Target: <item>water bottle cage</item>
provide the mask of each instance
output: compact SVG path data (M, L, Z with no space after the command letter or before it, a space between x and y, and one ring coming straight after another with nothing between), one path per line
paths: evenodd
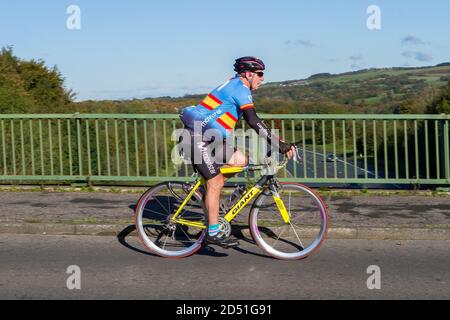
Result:
M231 193L227 200L227 206L230 207L238 200L245 191L245 188L238 185L235 190Z

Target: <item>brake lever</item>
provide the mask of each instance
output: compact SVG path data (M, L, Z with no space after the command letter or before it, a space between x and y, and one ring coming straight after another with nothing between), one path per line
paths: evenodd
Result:
M294 150L295 150L293 158L296 163L300 163L302 160L302 158L300 154L299 150L297 146L294 146Z

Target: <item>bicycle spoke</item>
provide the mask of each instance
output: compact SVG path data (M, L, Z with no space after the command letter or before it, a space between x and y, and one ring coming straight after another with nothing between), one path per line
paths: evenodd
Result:
M167 197L168 206L169 208L169 212L173 212L171 210L170 204L169 197Z
M178 214L178 218L182 218L188 220L190 220L186 218L190 218L188 217L184 217L184 214L188 212L186 209L182 209L179 215Z
M294 227L291 222L290 224L300 244L303 249L304 247L304 246Z
M154 198L158 203L161 207L167 214L168 215L171 213L167 212L166 208L164 208L164 207L161 203L157 198L158 197L154 197Z
M153 210L147 209L142 210L145 212L150 212L155 214L160 215L164 217L168 216L166 215L165 215L159 212L157 212Z
M164 230L167 229L167 225L165 224L157 224L154 223L150 224L145 224L144 227L148 229L149 228L152 226L164 227Z
M300 216L298 216L293 219L291 219L291 223L296 224L299 222L300 218Z
M291 218L291 193L289 193L289 211L288 209L289 218Z
M181 226L180 228L182 231L186 236L189 241L193 242L191 238L189 236L183 229Z
M275 211L271 208L268 209L276 216L279 216L280 214L279 210L278 212ZM275 219L274 221L276 221Z
M280 239L281 235L284 231L284 227L282 232L281 231L279 235L272 245L273 248L275 248L275 245L279 239Z
M294 208L295 214L295 216L290 215L290 219L291 223L295 224L305 216L306 216L308 212L300 211L302 210L298 209Z
M147 225L145 226L144 227L144 232L148 235L150 235L151 234L153 230L157 230L158 229L154 227L156 226L159 227L163 227L163 229L161 231L162 234L167 228L167 226L163 225L152 225L152 227L151 227Z

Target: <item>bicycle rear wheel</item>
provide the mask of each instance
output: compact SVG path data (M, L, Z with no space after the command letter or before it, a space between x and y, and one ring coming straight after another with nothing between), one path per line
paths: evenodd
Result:
M289 183L283 183L278 190L281 199L282 199L290 217L290 222L286 223L283 219L281 214L271 192L268 189L257 198L250 212L249 223L252 236L256 243L269 255L279 259L288 260L295 260L305 258L317 250L325 239L328 227L329 221L327 209L320 197L307 187L299 184Z
M169 182L155 186L142 195L136 207L135 222L137 232L142 243L152 252L160 256L170 258L180 258L190 256L200 249L206 233L206 229L199 227L195 227L178 224L170 221L174 214L192 190L193 185L174 182ZM200 222L205 223L205 212L201 194L197 191L183 208L177 219L181 219L192 222Z

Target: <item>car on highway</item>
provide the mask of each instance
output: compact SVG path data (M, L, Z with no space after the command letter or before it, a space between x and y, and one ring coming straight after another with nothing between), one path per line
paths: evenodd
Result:
M333 161L338 160L338 158L335 154L331 153L329 153L326 158L326 161L329 162L335 162Z

